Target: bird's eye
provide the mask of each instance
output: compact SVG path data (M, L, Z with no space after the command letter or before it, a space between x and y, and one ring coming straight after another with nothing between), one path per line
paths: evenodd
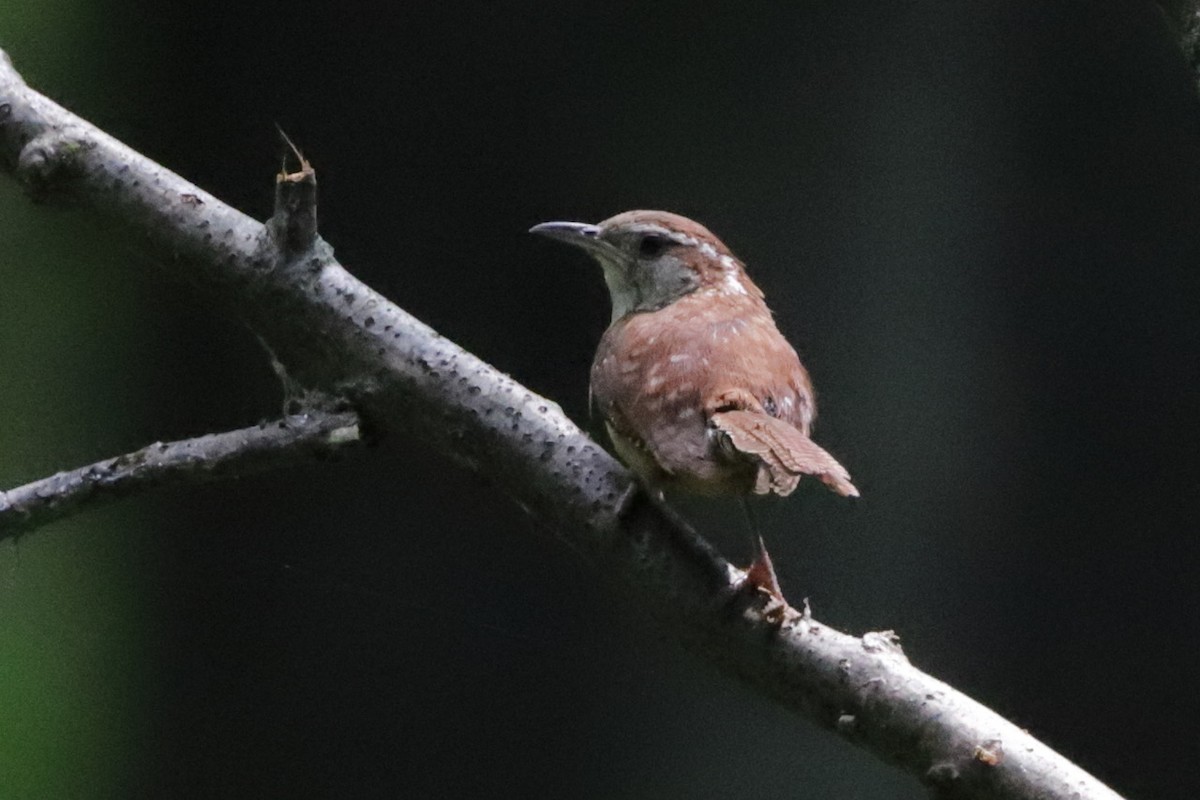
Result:
M641 257L653 258L661 254L668 244L667 238L661 235L652 233L643 235L639 243L639 253Z

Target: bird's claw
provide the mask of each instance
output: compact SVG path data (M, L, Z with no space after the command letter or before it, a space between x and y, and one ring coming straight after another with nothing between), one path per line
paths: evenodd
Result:
M755 591L767 598L761 609L762 616L768 623L779 626L800 617L800 613L790 606L783 594L769 555L765 549L760 549L758 556L746 571L745 584L753 587Z
M767 599L761 610L763 617L768 623L779 626L789 620L789 611L791 616L799 616L790 606L782 596L773 593L764 587L758 585L757 591L766 596Z

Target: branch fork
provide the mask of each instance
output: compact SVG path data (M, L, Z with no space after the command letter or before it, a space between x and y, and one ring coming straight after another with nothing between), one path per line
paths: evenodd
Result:
M765 615L763 598L737 591L744 576L685 524L638 492L626 503L632 480L628 472L561 413L561 409L433 331L346 272L316 233L316 174L302 157L299 173L284 173L276 183L277 213L264 227L28 88L0 52L0 160L40 197L66 192L125 228L165 257L164 268L181 272L225 301L258 333L297 385L352 401L357 420L331 415L317 426L316 440L291 452L323 453L355 440L358 424L420 436L444 454L487 476L586 560L611 577L693 650L725 668L779 703L916 776L939 798L1038 798L1042 800L1120 800L1116 793L1026 732L909 663L891 631L849 637L814 620L808 611L787 610L781 624ZM72 495L80 499L121 473L133 488L137 469L201 447L201 440L158 446L0 494L0 514L24 515L25 530L69 512L68 501L42 505L38 495L61 485L92 487ZM250 429L214 437L255 436Z

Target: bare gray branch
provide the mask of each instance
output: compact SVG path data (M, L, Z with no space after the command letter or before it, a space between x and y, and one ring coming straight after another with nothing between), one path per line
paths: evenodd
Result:
M130 453L65 472L0 493L0 538L31 530L89 507L164 485L228 479L295 464L303 460L324 458L362 441L357 415L351 412L334 413L314 412L291 416L243 429L167 443L159 442Z
M564 416L558 407L445 339L348 274L319 239L301 255L283 252L265 228L27 88L5 59L0 70L0 159L39 196L67 194L148 239L172 268L215 290L249 322L299 384L349 398L371 426L420 436L451 457L488 476L585 559L613 579L692 648L795 711L918 777L941 798L1017 798L1113 800L1118 796L1094 778L1008 721L912 666L889 633L846 636L794 611L781 626L766 619L762 598L741 591L743 574L724 561L696 534L633 488L629 474Z

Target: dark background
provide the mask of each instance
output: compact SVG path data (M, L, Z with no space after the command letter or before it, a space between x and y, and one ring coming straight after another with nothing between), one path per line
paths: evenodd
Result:
M629 207L667 208L702 220L742 256L812 371L823 405L816 436L850 468L864 496L854 505L813 489L767 511L766 534L789 597L810 597L817 617L848 632L895 628L913 662L1026 727L1132 798L1193 798L1200 790L1197 665L1199 464L1200 105L1157 9L1149 2L811 2L783 8L741 4L325 3L177 4L49 1L0 12L0 40L31 84L251 215L269 215L279 122L319 169L322 231L349 269L434 327L585 420L587 364L609 314L599 272L580 255L524 233L545 219L597 220ZM923 797L916 782L780 709L680 649L492 488L408 438L393 437L365 456L229 484L170 490L86 514L0 546L0 774L5 797ZM90 214L29 206L9 179L0 182L0 483L10 486L152 442L246 425L278 412L280 392L254 337ZM688 503L688 515L730 555L741 558L736 510Z

